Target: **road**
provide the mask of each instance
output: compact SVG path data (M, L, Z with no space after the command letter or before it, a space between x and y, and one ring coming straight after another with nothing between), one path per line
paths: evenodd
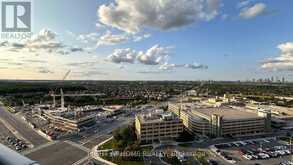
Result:
M58 141L58 142L39 148L39 149L29 153L25 155L33 160L37 160L39 164L44 165L50 165L54 164L59 165L66 165L79 164L87 159L88 159L88 149L82 147L77 144L74 143L69 141Z
M113 130L117 128L132 122L134 122L134 118L124 118L124 119L113 121L112 123L102 124L102 130L97 132L97 133L89 137L82 141L79 142L84 146L89 147L87 148L92 148L101 142L112 136L111 133Z
M22 136L27 140L33 144L34 146L38 146L44 144L48 142L48 140L47 140L38 134L30 127L18 118L12 114L5 110L3 106L0 106L0 117L10 125Z

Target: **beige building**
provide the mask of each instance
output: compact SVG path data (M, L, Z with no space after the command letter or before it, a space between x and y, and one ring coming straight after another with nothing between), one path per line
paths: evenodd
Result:
M78 132L82 131L84 127L88 127L92 125L96 122L96 118L95 115L81 115L83 114L75 115L65 115L65 113L59 114L57 114L53 112L44 112L43 114L45 118L47 118L50 122L50 123L54 125L54 127L58 128L64 131L77 132Z
M272 127L278 128L280 129L293 130L293 108L279 106L273 105L267 105L251 104L247 104L246 107L252 110L257 111L261 110L266 109L271 111L272 118L271 123L272 121Z
M256 113L243 108L236 108L238 109L228 107L206 108L201 108L193 106L192 104L182 105L174 103L169 103L169 110L173 112L179 116L183 121L184 126L191 132L195 134L199 134L211 136L216 137L231 137L246 136L251 135L262 134L271 130L271 116L269 112L262 112Z
M138 140L142 142L142 143L163 140L173 139L179 137L179 134L183 132L183 127L182 120L177 117L176 115L171 112L154 112L152 113L136 115L135 124L136 133Z

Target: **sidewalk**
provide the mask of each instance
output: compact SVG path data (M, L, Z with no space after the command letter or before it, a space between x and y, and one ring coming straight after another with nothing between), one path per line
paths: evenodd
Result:
M102 158L101 158L99 153L105 151L112 151L110 150L98 150L98 147L106 143L111 140L112 140L113 136L109 138L95 146L90 153L93 158L96 159L96 160L108 165L118 165L116 164L111 162Z

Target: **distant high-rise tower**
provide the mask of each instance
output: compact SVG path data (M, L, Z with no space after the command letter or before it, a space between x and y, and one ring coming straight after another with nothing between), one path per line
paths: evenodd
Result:
M63 91L64 90L60 89L61 97L61 105L62 111L64 108L64 96Z
M282 77L282 83L285 83L285 79L286 78Z

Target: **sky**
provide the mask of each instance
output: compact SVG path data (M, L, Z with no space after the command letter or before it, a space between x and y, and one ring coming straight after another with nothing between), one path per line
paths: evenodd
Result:
M293 20L293 1L289 0L278 1L274 0L49 0L32 0L32 8L33 12L32 19L33 35L30 39L18 40L12 40L0 38L0 79L60 80L70 70L68 79L73 80L248 80L254 78L264 78L273 76L284 77L289 81L293 80Z

